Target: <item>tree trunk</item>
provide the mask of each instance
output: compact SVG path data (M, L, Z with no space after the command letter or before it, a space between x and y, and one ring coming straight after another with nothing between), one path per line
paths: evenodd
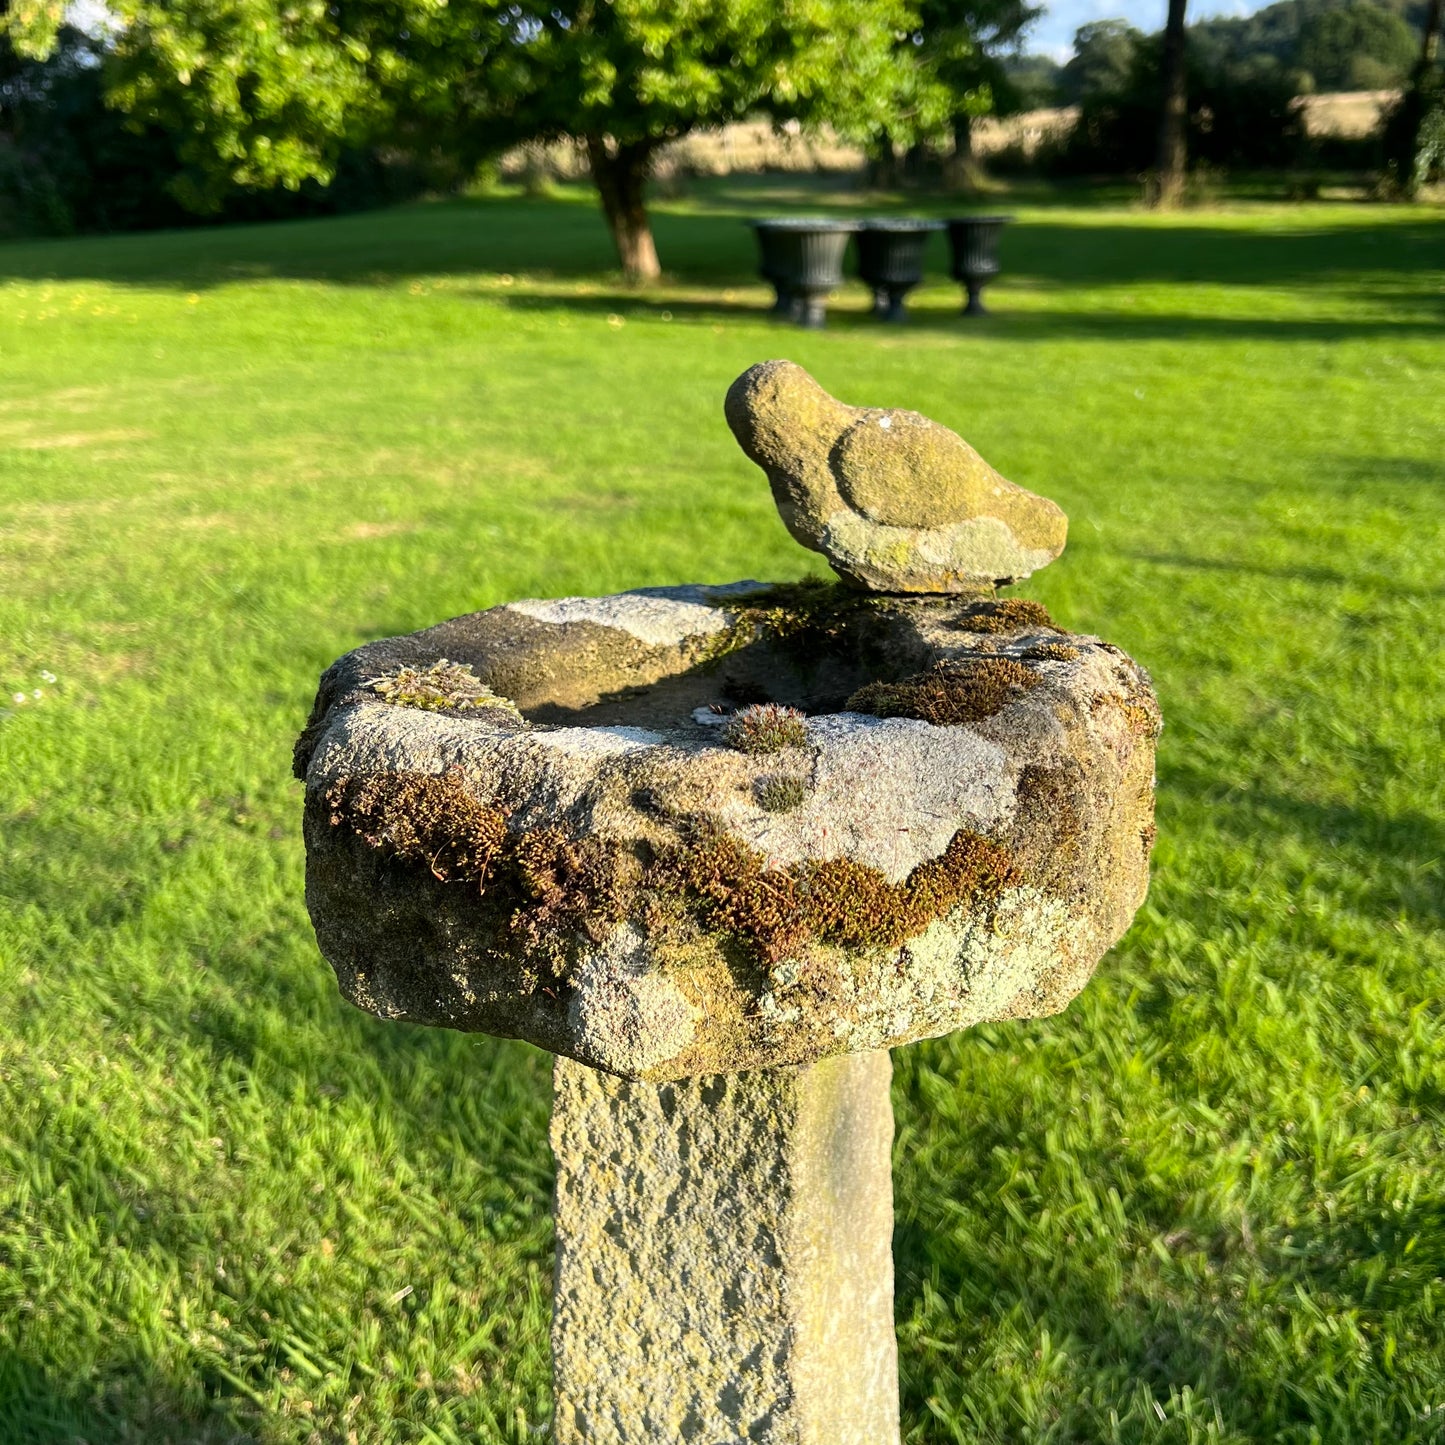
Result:
M587 135L586 144L591 170L624 274L631 282L642 283L658 279L661 271L646 209L645 192L654 150L653 142L611 143L601 135Z
M870 189L898 189L901 179L896 151L892 137L885 131L870 144L866 151L865 182Z
M1426 76L1436 62L1438 55L1440 35L1442 24L1442 0L1432 0L1427 8L1423 31L1421 55L1418 64L1418 76Z
M1162 100L1155 171L1150 184L1150 203L1159 208L1171 208L1179 204L1184 190L1187 156L1187 83L1185 62L1186 40L1185 17L1187 0L1170 0L1161 58Z
M953 151L944 168L946 189L973 194L981 189L984 176L983 168L975 153L972 116L966 113L954 117L952 123L954 142Z

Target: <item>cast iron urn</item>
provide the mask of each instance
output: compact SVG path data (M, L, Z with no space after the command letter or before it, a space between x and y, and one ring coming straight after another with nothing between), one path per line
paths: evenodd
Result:
M759 272L778 293L772 313L792 320L805 327L816 329L825 326L827 296L843 282L842 262L849 238L859 230L857 223L799 218L783 218L750 221L757 235L760 253Z
M1010 216L978 216L950 219L947 223L952 254L952 276L964 284L967 295L963 315L978 315L986 313L981 298L982 288L998 274L1000 267L996 253L1001 230L1014 218Z
M858 275L874 292L874 316L893 323L906 320L904 298L923 280L924 260L929 234L944 229L943 222L903 218L867 220L857 235Z

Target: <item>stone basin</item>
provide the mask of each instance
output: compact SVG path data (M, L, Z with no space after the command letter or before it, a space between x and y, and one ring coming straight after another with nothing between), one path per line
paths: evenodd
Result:
M991 1020L1057 1013L1079 991L1144 899L1152 839L1154 748L1160 717L1147 674L1115 646L1055 628L1039 604L991 595L873 596L836 585L742 583L511 603L357 649L328 669L296 758L306 785L307 901L321 947L349 1000L377 1015L519 1038L621 1078L653 1082L776 1067L877 1050ZM498 698L422 707L387 700L388 679L446 661L466 667ZM756 752L739 718L765 702L801 712Z

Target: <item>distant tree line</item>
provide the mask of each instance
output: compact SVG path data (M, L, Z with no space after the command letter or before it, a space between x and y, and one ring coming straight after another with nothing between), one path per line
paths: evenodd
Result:
M1366 167L1394 164L1403 181L1415 158L1422 121L1441 107L1438 53L1439 0L1283 0L1250 16L1206 19L1188 27L1183 59L1185 143L1191 161L1227 168L1278 168L1314 160ZM1008 60L1011 80L1026 107L1078 105L1081 114L1074 131L1039 157L1038 167L1057 173L1143 174L1158 164L1157 121L1164 103L1163 33L1146 34L1122 20L1102 20L1079 28L1073 57L1062 66L1031 55ZM1405 99L1393 108L1380 135L1352 144L1307 145L1296 97L1319 91L1405 89ZM1411 94L1419 90L1421 116L1408 115Z
M108 32L93 36L66 24L63 0L0 0L0 233L127 229L206 219L257 219L361 208L467 183L490 158L519 143L568 137L582 144L623 271L639 280L658 274L645 190L658 150L693 131L756 115L809 127L827 125L878 157L880 182L946 157L958 180L968 181L975 119L1053 102L1080 106L1078 127L1045 161L1061 172L1151 173L1158 202L1176 199L1187 158L1223 166L1275 166L1298 159L1298 94L1332 86L1406 86L1385 151L1402 183L1419 184L1438 172L1445 154L1445 94L1438 58L1441 0L1285 0L1245 19L1212 19L1185 29L1185 0L1168 0L1165 30L1152 36L1110 19L1080 29L1073 58L1060 68L1023 52L1024 39L1042 7L1022 0L508 0L107 0Z

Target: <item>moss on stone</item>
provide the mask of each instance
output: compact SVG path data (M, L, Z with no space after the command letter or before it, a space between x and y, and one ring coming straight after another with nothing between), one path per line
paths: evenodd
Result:
M730 609L734 618L733 625L709 639L704 660L714 662L758 640L772 639L800 646L816 645L820 640L836 645L846 635L851 619L874 603L871 597L836 582L817 578L805 578L793 583L778 584L751 594Z
M1054 623L1046 608L1040 602L1023 598L1005 598L977 603L965 609L953 624L957 629L974 633L991 634L1021 631L1026 629L1053 628Z
M786 775L770 775L759 779L755 786L755 797L759 807L769 812L780 813L791 811L799 806L806 800L808 792L807 784L802 778Z
M523 715L510 700L496 693L479 679L470 666L442 658L425 668L403 665L390 672L367 679L364 685L389 704L435 711L492 711L520 723Z
M807 738L804 714L797 709L770 703L763 703L743 708L727 720L722 729L723 741L738 751L753 755L766 755L805 745Z
M1050 642L1035 645L1026 649L1021 656L1028 660L1076 661L1081 655L1080 649L1070 644Z
M1147 693L1127 694L1120 692L1110 692L1097 695L1091 700L1091 711L1097 711L1111 707L1120 710L1130 731L1138 737L1155 738L1162 729L1162 717L1156 701Z
M560 939L579 932L598 943L609 929L624 918L641 882L642 866L635 853L593 837L573 838L555 826L517 834L510 847L510 862L521 900L513 912L511 927L529 950L553 954Z
M704 660L713 663L755 642L769 641L806 660L839 655L856 647L859 620L885 616L891 599L832 580L805 577L796 582L779 584L752 594L731 608L735 619L732 626L710 638ZM991 586L978 588L981 597L993 595Z
M1070 863L1084 832L1084 823L1078 803L1080 780L1066 768L1027 764L1021 771L1017 787L1020 820L1025 836L1038 837L1042 863L1052 869Z
M901 883L892 883L876 868L844 858L811 861L770 869L764 854L706 822L695 824L685 836L643 860L631 846L600 838L576 838L555 827L512 833L503 812L478 800L459 775L390 774L338 780L324 798L331 826L346 828L365 845L402 862L423 866L442 883L468 887L510 916L509 927L522 949L547 959L554 976L561 976L579 935L598 942L629 914L658 918L664 900L695 914L709 931L735 936L750 954L769 966L816 940L850 948L899 945L957 906L989 902L1021 880L1015 859L1003 845L966 830L956 833L943 854L921 864Z
M847 710L883 717L910 717L941 726L969 724L992 716L1042 681L1038 674L1017 660L999 655L971 659L940 662L928 671L894 683L876 682L867 685L848 698Z
M332 826L345 826L368 845L400 859L424 864L438 880L485 887L510 840L505 813L480 801L458 774L377 774L339 780L325 794Z
M658 887L682 893L701 904L710 927L739 936L769 965L798 952L813 939L846 947L896 946L923 932L929 924L961 904L988 902L1019 881L1011 855L1001 845L965 829L956 833L942 856L919 864L903 883L892 883L876 868L844 858L808 861L783 868L767 868L762 854L721 831L709 830L660 854L649 875Z

